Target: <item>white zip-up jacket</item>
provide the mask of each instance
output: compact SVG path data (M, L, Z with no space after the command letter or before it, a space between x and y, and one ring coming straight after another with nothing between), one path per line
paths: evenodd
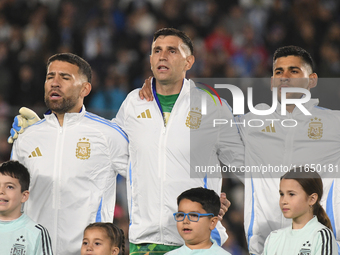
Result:
M221 174L214 175L215 178L209 178L206 173L194 173L195 167L203 164L217 166L219 159L225 163L239 165L243 163L244 157L244 148L236 127L230 128L220 127L212 128L213 118L220 118L227 115L232 119L232 114L226 103L215 106L213 100L208 100L207 115L201 114L201 96L204 92L195 87L193 82L185 79L180 94L176 101L166 126L164 124L162 111L153 86L155 100L148 102L139 98L138 90L132 91L123 102L116 119L118 125L125 131L129 138L129 144L130 164L127 176L128 202L130 218L129 239L133 244L146 243L153 243L169 245L183 245L184 243L177 231L173 213L177 211L177 197L184 191L188 189L201 186L215 190L219 195L221 191ZM218 233L214 230L212 237L220 244L225 242L227 238L225 230L218 222Z
M297 107L285 116L281 115L281 105L279 105L274 113L266 116L261 116L249 113L239 118L241 135L245 145L245 163L247 170L245 181L245 202L244 225L250 253L255 254L262 254L265 241L270 232L290 225L292 220L284 218L279 206L279 188L280 178L284 173L292 168L301 166L315 168L323 179L324 189L322 203L331 221L335 237L340 241L340 193L337 176L340 176L339 162L340 156L340 134L339 130L340 120L340 112L318 107L318 99L312 99L303 105L313 116L305 116ZM266 170L266 173L250 173L251 168L255 169ZM262 104L256 107L259 110L264 110L270 107ZM249 127L249 120L251 125L257 125L260 127ZM276 168L275 172L269 173L270 169ZM253 119L262 120L263 124ZM286 119L292 119L297 122L290 121ZM295 126L296 127L283 127L286 126Z
M125 176L128 162L128 141L126 136L117 125L96 115L86 112L83 106L81 113L66 113L62 128L54 114L45 114L45 118L30 127L15 141L12 152L12 159L17 160L27 167L31 175L30 196L24 207L25 213L35 221L47 228L51 237L54 254L61 255L79 255L81 246L84 228L89 224L97 221L108 222L113 222L116 193L116 177L118 173Z

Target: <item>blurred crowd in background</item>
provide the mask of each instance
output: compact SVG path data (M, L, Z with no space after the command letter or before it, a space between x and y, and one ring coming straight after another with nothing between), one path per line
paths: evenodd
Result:
M270 77L272 72L272 56L276 48L287 45L297 45L310 52L315 61L315 69L320 77L334 78L340 76L340 1L334 0L147 0L0 0L0 162L10 159L11 146L6 143L12 121L21 105L34 109L41 117L46 110L43 99L46 62L51 55L61 52L72 52L84 58L91 64L93 71L92 91L85 101L86 109L109 119L114 117L126 96L131 90L141 87L145 79L152 75L150 68L149 59L153 33L162 27L173 27L185 31L194 41L196 63L188 73L189 78L227 77L231 78L258 77ZM245 254L247 248L243 228L243 186L236 179L224 179L223 189L232 203L224 221L229 237L225 247L233 254ZM124 181L121 177L119 197L115 215L118 223L127 231L128 225ZM340 95L339 90L335 94Z

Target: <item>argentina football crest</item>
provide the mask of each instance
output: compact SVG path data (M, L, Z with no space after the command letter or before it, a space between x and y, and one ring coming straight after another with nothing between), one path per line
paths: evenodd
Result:
M16 243L14 243L12 249L11 247L10 255L26 255L26 250L25 241L26 241L24 237L22 236L21 236L16 239Z
M90 156L91 151L89 139L83 138L84 139L79 139L79 142L77 144L76 153L76 157L82 160L88 159Z

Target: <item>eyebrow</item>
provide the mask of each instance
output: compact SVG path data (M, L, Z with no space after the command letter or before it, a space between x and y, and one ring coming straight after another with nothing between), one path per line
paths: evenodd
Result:
M71 77L73 76L67 73L60 72L59 74L62 76L67 76ZM57 72L50 72L46 74L46 76L53 75L57 74L55 73Z
M297 69L301 70L301 68L297 66L289 66L288 69L289 70ZM282 67L278 67L273 70L275 71L280 70L284 70L283 69Z
M18 186L14 183L12 182L6 182L3 184L7 185L10 184L14 186Z
M167 46L167 49L170 50L178 50L178 47L171 46Z
M287 190L284 192L297 192L294 190ZM283 193L285 193L281 190L278 191Z
M98 238L94 238L93 241L103 241L103 239ZM89 238L83 238L83 241L89 241Z
M178 47L172 46L166 46L166 49L169 50L174 50L178 51L179 50ZM155 46L153 50L159 50L163 49L159 46L156 46L156 48Z

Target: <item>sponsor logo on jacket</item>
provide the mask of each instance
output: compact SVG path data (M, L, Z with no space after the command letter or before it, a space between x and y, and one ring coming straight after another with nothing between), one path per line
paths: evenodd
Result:
M34 151L32 151L30 155L29 154L28 158L37 157L41 157L42 155L41 151L40 151L39 147L36 147Z

